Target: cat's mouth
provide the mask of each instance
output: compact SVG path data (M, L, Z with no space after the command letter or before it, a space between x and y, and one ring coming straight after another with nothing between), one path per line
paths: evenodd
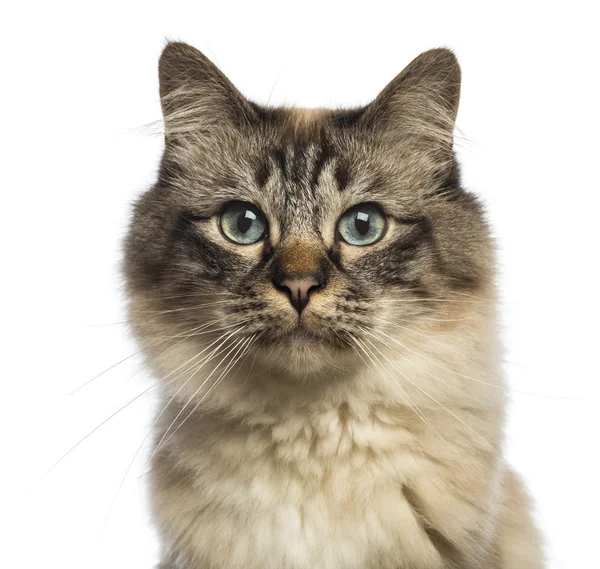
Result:
M318 346L326 348L338 348L348 347L347 343L343 341L339 335L330 333L326 330L314 331L300 321L297 326L292 329L284 331L279 330L265 336L266 344L276 345L292 348L295 346L300 347Z
M322 336L314 333L303 326L298 326L295 330L290 331L279 337L280 341L299 342L312 342L325 343L325 338Z
M259 351L260 357L268 368L282 369L285 373L283 377L314 378L316 374L329 370L324 377L331 379L335 369L341 369L343 363L352 352L350 341L345 341L343 332L335 331L323 326L315 330L304 324L285 329L280 328L271 330L261 336Z

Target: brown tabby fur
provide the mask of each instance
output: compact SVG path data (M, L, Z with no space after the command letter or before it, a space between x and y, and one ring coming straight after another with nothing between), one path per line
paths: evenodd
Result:
M163 401L157 418L151 482L152 513L163 544L163 569L535 569L543 566L539 535L532 522L526 490L502 457L506 400L496 319L493 246L478 199L461 188L452 145L460 88L460 71L453 53L442 48L421 54L366 107L347 110L268 108L247 101L212 63L187 44L167 45L160 62L160 89L165 125L165 151L156 185L138 200L126 242L124 267L133 330L159 383ZM380 242L364 247L345 244L335 227L348 208L366 202L377 204L385 214L388 226ZM264 213L269 225L267 237L252 245L236 245L221 232L218 218L232 199L252 203ZM306 309L299 316L282 289L273 285L281 274L318 275L325 286L313 293Z

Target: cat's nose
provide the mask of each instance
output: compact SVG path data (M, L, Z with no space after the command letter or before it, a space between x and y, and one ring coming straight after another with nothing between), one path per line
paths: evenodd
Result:
M313 292L323 287L323 280L315 275L311 275L304 277L288 277L282 278L279 282L275 281L277 288L283 289L288 293L290 301L300 315L309 302L310 296Z

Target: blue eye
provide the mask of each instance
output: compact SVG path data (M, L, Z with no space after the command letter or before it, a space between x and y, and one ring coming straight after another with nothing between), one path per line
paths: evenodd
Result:
M267 220L263 213L253 205L245 202L231 202L225 209L221 215L220 222L221 229L225 236L235 243L246 245L255 243L261 239L265 235L267 228Z
M386 227L386 218L383 212L374 204L365 203L354 206L345 212L340 219L338 223L338 231L344 241L352 245L361 246L369 245L375 243L384 235Z

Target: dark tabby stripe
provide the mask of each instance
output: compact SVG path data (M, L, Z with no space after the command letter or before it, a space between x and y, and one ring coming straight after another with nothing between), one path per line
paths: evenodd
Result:
M323 142L320 147L317 157L313 165L312 172L310 177L311 181L311 188L314 192L318 186L320 176L323 170L331 161L333 157L332 147L327 142Z

